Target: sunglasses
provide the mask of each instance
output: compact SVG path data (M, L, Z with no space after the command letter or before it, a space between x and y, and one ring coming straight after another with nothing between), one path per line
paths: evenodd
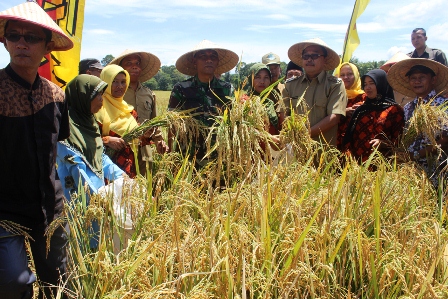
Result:
M304 54L303 56L302 54L302 59L305 60L309 60L311 58L313 60L315 60L322 56L326 56L325 55L319 54Z
M16 33L5 33L4 36L6 39L7 40L11 42L17 42L23 37L26 43L32 44L36 44L41 42L45 40L45 38L30 34L21 35Z

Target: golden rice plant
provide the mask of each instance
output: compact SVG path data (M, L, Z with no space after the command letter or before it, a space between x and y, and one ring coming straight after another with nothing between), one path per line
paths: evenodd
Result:
M184 163L171 174L172 183L160 193L156 210L149 195L127 193L123 204L127 207L127 199L137 207L132 216L136 225L128 243L115 254L112 235L120 229L111 209L110 199L93 198L88 206L78 210L83 200L71 203L69 211L77 217L69 217L69 222L75 231L70 240L71 264L71 294L77 298L445 298L448 294L447 278L448 262L444 252L448 242L448 235L437 215L436 195L429 181L411 164L393 165L381 158L372 157L366 164L360 165L355 161L348 161L344 168L299 163L281 164L275 167L260 164L254 167L254 177L242 178L220 193L209 192L204 177L191 170L192 164ZM94 218L100 223L101 230L98 250L92 251L87 247L89 236L85 236L83 247L80 238ZM378 170L374 172L369 170L369 161L375 161ZM338 162L323 156L323 160ZM142 179L139 184L148 185Z

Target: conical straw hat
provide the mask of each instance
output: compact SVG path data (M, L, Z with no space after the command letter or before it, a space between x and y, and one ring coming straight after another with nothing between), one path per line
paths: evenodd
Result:
M139 79L140 82L144 82L150 79L155 75L156 75L159 70L161 66L161 63L158 57L151 53L147 52L136 51L127 49L118 56L119 57L114 58L109 64L113 64L120 65L121 61L127 56L132 55L138 55L141 60L141 66L142 70Z
M27 2L8 9L4 11L0 12L0 38L3 42L4 38L4 31L5 25L8 20L20 21L30 23L47 29L52 32L52 40L55 44L54 50L57 51L69 50L69 49L73 48L73 43L71 40L51 18L37 3L33 2Z
M387 79L394 90L399 92L407 96L411 97L415 97L416 95L413 91L409 83L409 79L406 75L413 66L420 65L430 68L436 75L435 89L437 93L442 92L448 90L448 67L447 67L440 63L432 60L421 58L410 58L398 62L393 65L390 69L387 75Z
M392 56L389 60L380 67L380 69L382 69L387 72L390 68L391 66L398 62L406 59L410 59L410 57L402 52L400 51L397 52L397 53Z
M214 43L207 40L203 40L190 51L182 55L176 62L176 67L178 71L186 75L193 76L197 73L193 60L194 60L194 56L198 51L210 49L216 51L218 55L219 59L218 65L215 73L220 74L225 73L231 70L235 67L239 60L238 55L232 51L223 48Z
M328 46L325 42L318 38L314 38L306 41L295 44L289 48L288 53L288 58L296 64L303 67L304 65L302 57L303 50L312 45L316 45L324 47L327 51L327 57L325 57L325 61L324 70L332 70L339 66L340 61L340 57L335 51L328 47Z

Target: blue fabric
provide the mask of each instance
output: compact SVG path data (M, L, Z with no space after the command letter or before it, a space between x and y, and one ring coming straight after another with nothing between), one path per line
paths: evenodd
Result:
M90 189L91 194L97 193L99 188L103 187L105 184L104 179L112 181L123 176L123 171L111 161L109 157L103 153L102 157L103 159L103 170L104 178L95 174L83 158L78 152L62 143L58 141L57 152L57 171L64 189L64 194L69 201L72 194L78 191L78 183L81 180L83 186L87 183Z

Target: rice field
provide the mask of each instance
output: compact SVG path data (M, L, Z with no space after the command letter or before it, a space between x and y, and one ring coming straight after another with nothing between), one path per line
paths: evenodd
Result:
M279 152L274 152L259 120L264 118L261 100L243 102L235 101L232 110L225 112L212 130L216 136L216 144L208 149L217 153L214 161L198 171L193 162L177 153L158 155L146 177L140 176L135 183L128 182L124 189L122 202L114 201L114 194L103 196L92 195L90 205L86 206L86 192L80 187L79 197L65 208L70 228L70 280L65 292L72 298L381 298L448 298L448 262L445 199L444 190L435 190L423 172L412 162L399 163L394 157L383 157L376 151L364 165L341 159L341 154L316 143L300 132L307 130L306 117L294 115L285 122L281 135L286 147ZM100 225L99 246L96 250L89 248L90 235L86 232L94 220ZM157 92L160 109L163 96ZM260 153L260 141L265 146Z

